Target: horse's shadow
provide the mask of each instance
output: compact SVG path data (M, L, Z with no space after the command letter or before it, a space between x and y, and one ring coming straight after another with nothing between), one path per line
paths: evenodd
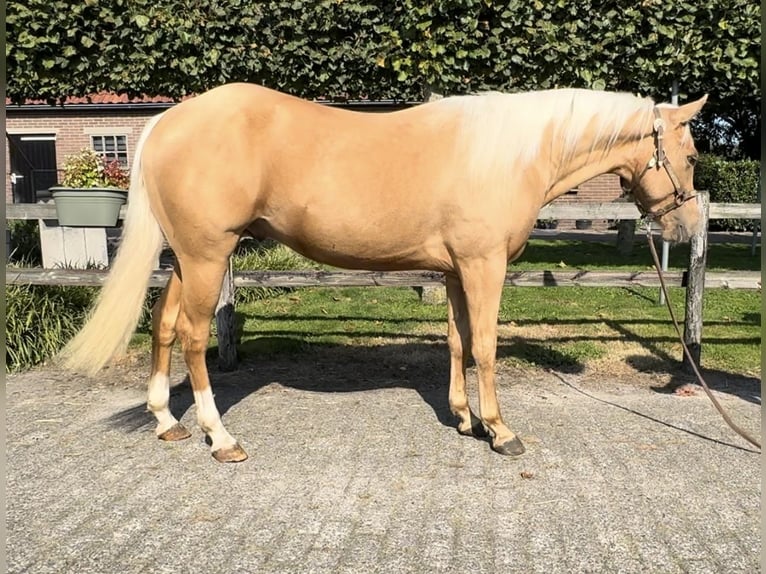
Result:
M751 403L761 404L762 396L761 380L751 376L730 373L715 369L708 369L703 367L699 370L708 386L712 390L732 395ZM699 384L694 374L679 366L669 370L667 361L657 357L639 356L628 357L627 362L638 371L656 373L669 373L671 376L669 381L663 385L651 387L654 392L665 394L675 394L682 386Z
M306 392L347 393L396 388L412 389L432 410L437 420L446 427L456 427L457 419L450 411L448 402L449 368L450 361L446 341L398 343L369 346L322 344L312 344L286 337L261 337L238 346L242 357L236 371L224 372L217 367L217 348L208 351L208 369L217 407L222 416L235 405L267 386L275 384ZM550 348L515 339L506 339L498 342L497 359L512 357L533 358L539 368L554 368L565 373L580 373L585 366ZM108 420L111 426L130 432L154 428L155 419L142 403L111 415ZM171 389L170 410L179 421L195 402L188 375ZM263 349L281 349L272 353Z
M211 348L208 354L208 365L217 407L221 415L251 395L272 384L306 392L347 393L396 388L412 389L431 408L437 420L444 426L454 428L457 423L448 406L449 352L444 337L428 335L409 343L390 343L372 346L311 343L293 337L276 335L251 339L238 347L242 359L237 370L225 373L217 368L217 348ZM498 340L497 357L522 359L540 369L567 374L580 374L586 366L547 345L516 338ZM680 386L694 381L680 368L678 362L655 348L661 355L628 357L627 362L640 372L671 373L670 383L652 390L662 393L672 393ZM711 388L758 404L762 403L760 379L718 371L703 370ZM155 420L142 403L109 416L108 425L128 432L153 429ZM179 421L195 402L188 377L171 389L170 409Z
M682 386L689 384L698 384L696 378L690 368L684 367L680 361L673 357L653 340L646 337L641 337L630 331L629 327L613 321L609 323L613 328L638 341L645 347L652 351L652 356L637 355L626 358L626 363L639 372L645 372L662 374L668 373L672 376L667 383L661 386L651 387L655 392L668 394L673 393ZM702 365L699 370L710 389L733 395L752 403L761 404L761 380L755 377L706 368ZM760 314L746 314L742 320L748 322L760 321ZM702 344L711 344L717 342L708 337L704 340ZM742 340L742 342L750 344L760 343L760 341Z

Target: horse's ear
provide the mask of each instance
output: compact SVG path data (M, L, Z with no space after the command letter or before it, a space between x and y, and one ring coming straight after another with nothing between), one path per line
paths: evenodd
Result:
M680 106L672 111L670 117L672 123L676 125L681 124L685 124L691 121L696 116L707 101L708 96L706 93L703 97L693 102Z

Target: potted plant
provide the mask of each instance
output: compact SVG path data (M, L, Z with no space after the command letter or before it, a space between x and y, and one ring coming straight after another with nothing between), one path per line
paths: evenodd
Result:
M129 182L129 175L116 160L110 161L90 149L85 149L66 158L64 163L62 185L50 188L50 192L56 206L59 224L63 226L82 227L114 227L117 223L121 206L127 201Z

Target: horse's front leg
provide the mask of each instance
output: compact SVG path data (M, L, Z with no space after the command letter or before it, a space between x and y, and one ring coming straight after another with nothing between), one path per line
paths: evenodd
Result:
M471 348L471 335L464 291L458 277L450 275L446 276L446 284L448 300L448 342L450 353L450 370L449 403L452 413L459 418L457 430L460 434L482 438L487 437L488 433L477 416L470 409L466 389L466 369Z
M480 419L492 435L492 449L499 453L509 455L520 455L526 450L518 437L509 429L503 421L497 399L495 383L495 369L497 342L497 320L506 270L506 257L499 255L491 258L471 260L460 265L460 274L465 294L471 333L471 348L478 370Z

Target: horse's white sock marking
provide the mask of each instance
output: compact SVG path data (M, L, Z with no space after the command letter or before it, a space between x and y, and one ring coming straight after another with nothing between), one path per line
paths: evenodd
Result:
M178 421L171 413L169 409L169 379L166 374L159 373L155 373L150 379L148 386L148 397L147 404L148 408L154 415L158 422L155 432L158 436L173 427Z
M226 431L223 425L212 394L211 388L209 386L205 389L200 391L194 391L195 402L197 407L197 417L198 423L203 430L209 437L212 443L211 450L214 451L224 448L232 447L237 444L235 439Z

